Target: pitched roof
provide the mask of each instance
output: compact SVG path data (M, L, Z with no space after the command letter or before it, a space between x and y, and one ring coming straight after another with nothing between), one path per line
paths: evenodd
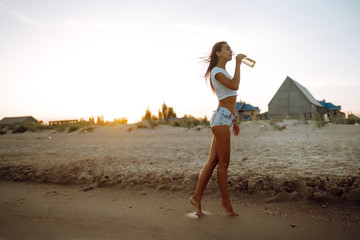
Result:
M31 116L24 116L20 117L7 117L3 118L0 122L0 124L8 124L17 123L21 123L27 120L37 121L36 119Z
M360 117L357 116L353 114L349 114L348 116L349 120L351 118L357 119L360 119Z
M244 102L236 102L236 111L237 111L242 108L242 106L246 103Z
M328 109L341 109L341 106L336 106L330 102L320 101L318 102L320 103L322 107L324 107Z
M306 88L296 81L292 79L288 76L287 76L286 80L291 81L294 83L305 96L312 104L316 105L321 107L321 105L312 95Z

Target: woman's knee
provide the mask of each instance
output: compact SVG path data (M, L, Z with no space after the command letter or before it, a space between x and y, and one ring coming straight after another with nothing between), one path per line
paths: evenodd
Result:
M206 164L210 167L213 168L215 168L218 164L218 159L216 158L209 158Z
M221 155L220 153L218 157L219 159L218 158L219 165L225 164L223 165L229 165L230 159L230 149L226 151L221 152L223 153Z

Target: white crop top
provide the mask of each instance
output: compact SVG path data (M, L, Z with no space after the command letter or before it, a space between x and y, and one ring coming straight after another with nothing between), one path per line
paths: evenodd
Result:
M211 71L211 82L215 90L215 92L218 98L218 100L221 100L227 97L232 96L237 96L237 90L233 90L226 87L217 80L216 81L215 75L218 73L222 73L227 77L231 79L232 79L231 75L224 69L218 67L214 67Z

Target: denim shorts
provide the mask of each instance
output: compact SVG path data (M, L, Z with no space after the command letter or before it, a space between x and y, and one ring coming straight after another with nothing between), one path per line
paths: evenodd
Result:
M212 116L210 123L210 127L218 126L223 125L227 125L231 128L233 124L235 119L232 113L227 109L223 107L218 107L214 112L214 113Z

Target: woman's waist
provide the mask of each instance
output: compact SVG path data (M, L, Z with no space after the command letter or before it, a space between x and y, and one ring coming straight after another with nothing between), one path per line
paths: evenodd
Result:
M217 106L222 107L228 109L235 117L236 105L236 96L231 96L229 97L228 97L219 101L219 105Z

